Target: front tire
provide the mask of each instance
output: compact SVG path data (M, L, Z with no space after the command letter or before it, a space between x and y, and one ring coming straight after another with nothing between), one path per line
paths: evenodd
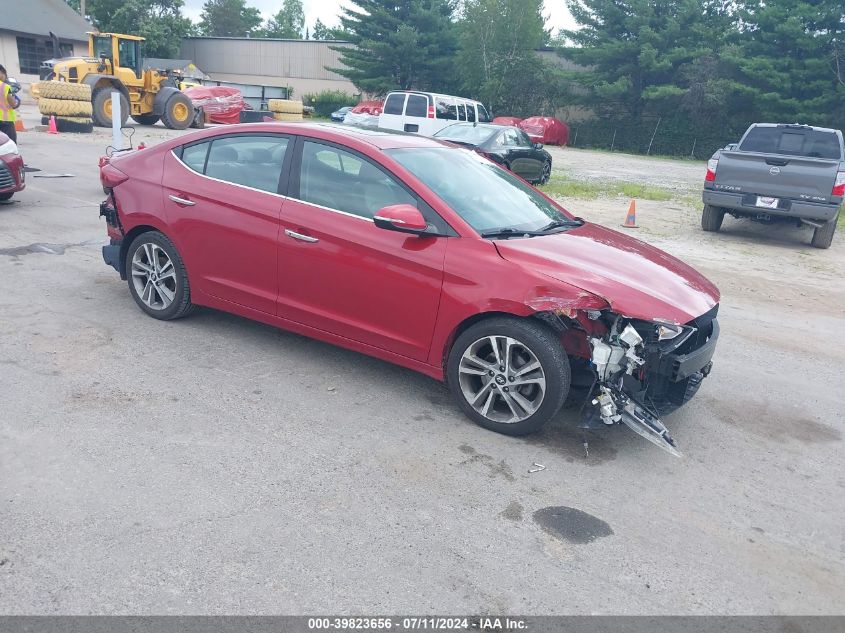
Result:
M108 88L101 88L95 91L92 98L93 109L92 116L94 122L97 126L104 127L112 127L112 116L111 93L116 90L110 87ZM121 126L125 125L128 119L130 107L128 99L123 93L120 93Z
M15 192L2 192L4 193L0 193L0 201L7 201L11 199Z
M551 161L548 160L544 162L540 178L537 182L538 185L544 185L548 183L550 179L551 175L552 167Z
M721 227L725 214L725 210L711 205L705 205L703 209L701 224L703 230L709 232L717 232Z
M186 270L177 249L165 235L157 231L150 231L137 236L130 245L126 253L125 267L130 293L137 304L148 315L161 320L171 320L186 316L193 310L190 298L190 286Z
M193 120L194 110L191 100L184 94L180 92L171 95L168 99L165 105L161 120L166 127L170 129L181 130L187 129Z
M827 221L819 227L814 229L811 245L816 248L822 249L826 249L830 247L832 243L833 236L835 232L839 216L838 212L835 217Z
M482 427L511 436L521 436L539 431L560 410L569 392L571 373L568 358L557 335L543 324L531 320L507 317L495 317L480 322L470 327L457 338L450 352L447 367L447 381L459 405L466 415Z

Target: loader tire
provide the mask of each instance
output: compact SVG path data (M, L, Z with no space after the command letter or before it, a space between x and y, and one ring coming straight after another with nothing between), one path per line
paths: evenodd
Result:
M91 98L91 89L89 85L56 81L42 81L34 85L33 90L37 89L41 98L90 102Z
M131 118L137 123L141 125L154 125L158 122L160 118L158 115L150 114L144 114L140 115L131 115Z
M95 125L102 127L112 127L112 116L111 93L115 90L111 87L100 88L93 93L92 102L93 106L91 114ZM129 116L130 106L126 96L120 93L121 126L125 125Z
M291 114L302 114L303 110L303 105L302 101L287 100L279 99L270 99L268 103L268 110L278 113Z
M189 97L183 93L179 92L171 95L165 104L161 119L162 123L169 129L182 130L186 129L190 126L194 119L194 107Z
M61 133L93 133L93 122L91 118L81 117L56 117L56 123L57 131Z
M92 105L90 101L67 100L47 98L41 97L38 104L40 113L48 115L64 116L69 117L90 117L92 114Z
M273 118L278 121L288 122L297 121L302 121L303 119L302 114L283 113L277 112L273 112Z

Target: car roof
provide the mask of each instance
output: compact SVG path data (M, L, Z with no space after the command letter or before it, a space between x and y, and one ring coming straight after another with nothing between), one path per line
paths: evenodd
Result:
M429 95L435 97L447 99L451 99L474 103L481 104L481 102L470 98L433 92L416 90L397 90L389 92L387 96L391 94L414 94Z
M805 129L810 129L821 132L839 133L839 130L830 128L808 125L795 123L793 124L775 123L753 123L752 127L782 128Z

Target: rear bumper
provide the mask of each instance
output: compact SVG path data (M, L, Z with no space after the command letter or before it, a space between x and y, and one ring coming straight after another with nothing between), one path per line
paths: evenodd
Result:
M120 274L122 279L126 279L121 262L121 256L122 240L111 240L110 244L102 247L102 255L105 263L115 269Z
M826 221L836 217L840 205L827 203L818 203L782 198L778 209L763 208L755 206L756 195L711 190L704 189L702 199L705 204L752 216L759 214L765 214L777 217L791 217L811 220Z

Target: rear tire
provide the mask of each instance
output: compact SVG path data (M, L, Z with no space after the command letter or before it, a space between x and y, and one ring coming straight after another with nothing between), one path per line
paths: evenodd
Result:
M92 98L93 109L92 116L95 125L102 127L112 127L111 94L115 90L110 87L96 89ZM125 125L129 115L130 106L127 97L120 92L121 126Z
M816 248L823 249L828 249L831 245L838 221L839 213L832 219L829 220L819 227L814 229L811 245Z
M2 192L4 193L0 193L0 201L6 201L10 199L11 199L15 192Z
M533 320L510 317L495 317L480 322L470 327L457 338L450 352L447 365L447 382L460 407L468 417L484 428L511 436L519 436L536 432L559 412L569 392L571 371L568 359L559 338L552 330Z
M194 108L190 99L184 93L173 93L168 99L165 105L161 120L164 125L169 129L182 130L187 129L192 123L194 116Z
M147 315L160 320L172 320L187 316L193 309L190 299L190 286L187 273L180 255L170 239L158 231L149 231L136 237L127 249L125 267L130 293L137 304Z
M131 118L137 123L141 125L154 125L158 122L160 118L158 115L148 114L141 115L131 115Z
M717 232L721 227L725 214L725 210L711 205L705 205L703 209L701 224L703 230L709 232Z

